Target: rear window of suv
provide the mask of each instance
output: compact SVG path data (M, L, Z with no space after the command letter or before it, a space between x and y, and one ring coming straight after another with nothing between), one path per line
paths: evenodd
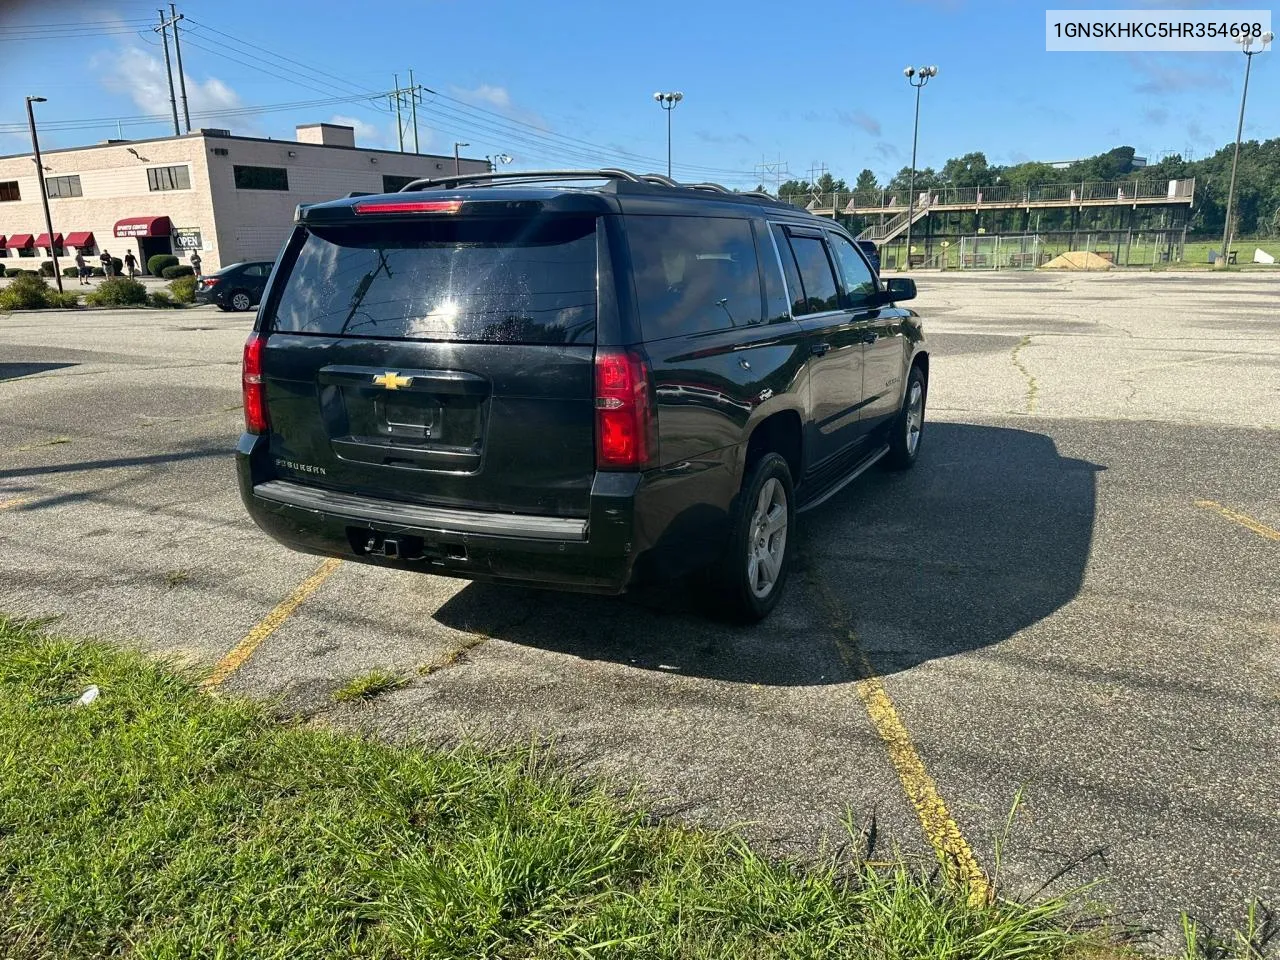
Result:
M272 318L271 329L279 332L392 339L530 343L593 343L595 338L597 257L594 218L545 217L534 219L473 219L311 228L292 266Z

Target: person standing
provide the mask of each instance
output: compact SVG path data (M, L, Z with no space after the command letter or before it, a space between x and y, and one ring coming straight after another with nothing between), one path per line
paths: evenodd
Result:
M198 251L193 251L190 256L190 263L193 269L196 278L200 279L202 275L201 266L202 261Z
M127 270L130 279L135 279L137 271L137 261L131 250L126 253L124 260L124 264Z
M78 248L74 261L77 269L78 281L79 285L90 285L89 278L91 274L91 270L87 263L82 249Z
M104 249L101 253L99 257L105 277L109 279L113 277L113 261L108 251Z

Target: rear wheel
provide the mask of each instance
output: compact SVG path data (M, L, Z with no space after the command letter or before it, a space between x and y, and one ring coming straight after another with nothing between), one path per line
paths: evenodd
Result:
M909 374L902 408L891 426L890 451L886 459L888 466L893 469L907 469L913 466L918 455L923 434L927 386L922 370L914 365Z
M790 532L794 524L794 500L792 479L786 460L778 453L768 453L761 458L745 478L726 555L721 563L720 573L723 598L728 616L741 621L758 621L768 615L780 598L788 571Z
M248 293L244 291L235 291L230 298L231 309L240 312L248 311L252 305L252 301Z

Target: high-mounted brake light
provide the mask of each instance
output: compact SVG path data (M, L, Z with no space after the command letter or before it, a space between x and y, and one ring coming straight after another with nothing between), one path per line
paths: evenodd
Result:
M648 365L639 352L616 349L598 349L595 360L596 464L599 470L638 470L650 466L656 451L656 424L650 395Z
M357 203L354 208L357 215L419 213L457 213L463 204L461 200L420 201L386 201Z
M244 346L242 369L242 392L246 429L249 433L258 434L266 432L268 426L262 370L262 352L265 341L257 332L250 334Z

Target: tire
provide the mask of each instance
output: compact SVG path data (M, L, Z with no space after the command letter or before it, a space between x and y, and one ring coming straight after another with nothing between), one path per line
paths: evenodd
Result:
M237 290L232 293L229 298L229 302L232 309L238 312L244 312L248 310L252 307L252 299L247 291Z
M220 311L227 312L231 310L232 308L220 302L216 302L215 304Z
M786 460L777 453L768 453L759 460L745 478L738 501L728 546L719 568L720 595L726 617L738 622L756 622L767 616L777 604L783 591L788 571L795 517L793 481ZM767 517L773 530L762 529ZM772 564L764 560L766 556L772 558ZM774 574L769 578L770 565Z
M890 469L903 470L911 468L918 457L923 437L927 396L927 383L920 368L913 365L908 376L902 409L892 423L889 440L890 451L886 458L886 464Z

